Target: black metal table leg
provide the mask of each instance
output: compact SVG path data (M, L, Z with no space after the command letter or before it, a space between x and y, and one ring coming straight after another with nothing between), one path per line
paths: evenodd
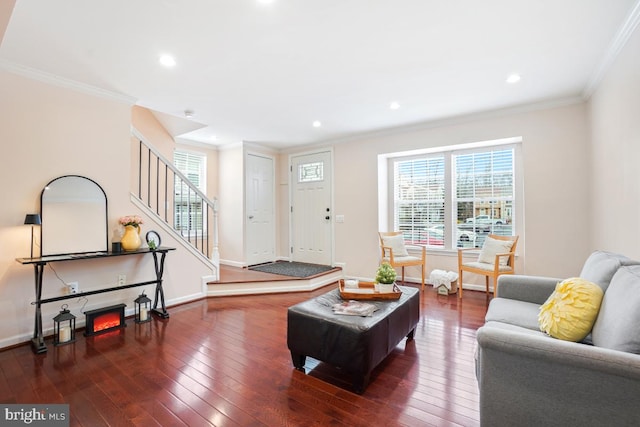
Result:
M164 271L164 266L166 251L162 251L160 260L158 260L157 253L158 251L153 251L152 254L154 259L154 263L157 281L156 286L154 302L152 312L162 318L166 319L170 317L166 309L164 294L162 283L162 279ZM159 301L161 305L161 309L157 309Z
M47 352L47 348L44 340L42 324L41 300L42 290L43 270L46 263L34 263L35 285L35 294L36 298L35 305L34 330L32 341L31 343L33 351L38 354Z

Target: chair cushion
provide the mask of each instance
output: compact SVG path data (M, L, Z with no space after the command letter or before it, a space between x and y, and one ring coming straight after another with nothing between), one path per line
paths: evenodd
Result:
M493 262L491 263L475 262L467 262L469 263L464 263L461 265L468 267L484 270L491 272L493 272L494 268L494 266ZM509 272L513 271L513 267L506 265L499 265L499 271L502 272Z
M479 255L478 262L483 263L489 263L493 264L495 262L495 258L497 254L506 253L510 252L514 242L512 241L506 241L494 239L490 237L487 237L484 242L482 249ZM507 265L508 257L501 257L499 261L500 265Z
M402 234L391 236L382 236L383 246L391 248L393 253L394 258L402 256L408 256L408 253L404 243L404 238Z
M631 353L640 354L640 266L621 266L613 277L604 296L598 317L593 327L592 336L593 345Z
M606 291L612 278L620 266L633 263L635 262L623 255L602 251L594 251L585 262L579 277L580 277L597 284L605 291Z
M558 283L554 291L540 308L538 319L540 330L555 338L577 342L583 340L591 330L598 314L604 293L598 285L581 278L571 278Z

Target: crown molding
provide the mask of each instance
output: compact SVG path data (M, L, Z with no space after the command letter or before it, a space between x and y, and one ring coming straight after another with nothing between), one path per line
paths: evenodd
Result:
M94 96L131 105L133 105L137 102L136 98L123 94L110 91L94 86L69 79L12 62L0 59L0 70L6 71L15 74L34 80Z
M583 97L585 100L590 98L608 70L626 44L640 22L640 0L638 0L632 9L626 20L617 33L602 59L599 65L591 76L583 92Z

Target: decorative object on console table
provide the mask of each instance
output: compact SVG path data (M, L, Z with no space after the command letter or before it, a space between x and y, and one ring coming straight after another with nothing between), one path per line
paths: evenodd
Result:
M161 239L159 235L156 231L152 230L147 232L145 237L146 239L147 244L150 250L154 250L161 246Z
M119 219L119 223L124 226L125 232L121 240L122 248L126 251L133 251L138 249L141 245L140 233L141 231L141 224L143 224L143 220L139 216L134 215L130 216L126 216Z
M68 309L68 305L64 303L61 307L62 309L59 314L54 317L54 345L57 346L70 343L75 342L75 328L76 318Z
M135 306L135 323L145 323L151 321L151 309L150 305L151 301L144 292L134 300Z
M123 236L123 233L121 228L120 227L116 227L113 232L112 245L112 252L115 253L119 253L122 251L122 247L121 240Z
M377 285L379 292L384 293L390 293L394 292L396 278L397 274L393 267L387 262L383 262L378 268L376 274L375 282Z
M34 235L34 226L37 225L41 225L41 218L39 214L27 214L25 217L24 224L27 225L31 225L31 242L30 247L31 245L30 257L33 258Z

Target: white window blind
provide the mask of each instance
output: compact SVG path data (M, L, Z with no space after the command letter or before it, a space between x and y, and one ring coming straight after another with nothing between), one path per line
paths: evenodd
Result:
M433 227L444 224L445 190L444 157L438 156L396 161L394 165L394 229L402 231L406 242L413 244L425 244L435 246L444 246L444 238L442 230Z
M514 235L513 222L515 199L514 182L516 174L515 167L515 150L513 145L495 145L472 149L450 149L417 156L392 158L393 229L402 231L407 244L423 244L434 248L481 247L487 234Z
M455 169L455 183L456 187L454 203L457 211L457 219L459 223L470 224L482 231L494 231L502 235L505 230L511 235L512 229L501 227L512 223L514 196L514 149L508 148L465 154L453 154Z
M206 156L196 153L181 151L174 151L174 165L181 173L187 177L189 181L195 185L200 191L205 192L205 185L206 179L205 175L206 167ZM182 190L181 186L184 184L180 180L176 180L176 193L178 193Z
M203 204L201 197L188 186L180 177L176 176L174 180L174 188L175 192L174 197L174 227L185 235L204 231ZM184 151L174 151L174 165L186 178L202 192L206 194L206 156L199 153Z

